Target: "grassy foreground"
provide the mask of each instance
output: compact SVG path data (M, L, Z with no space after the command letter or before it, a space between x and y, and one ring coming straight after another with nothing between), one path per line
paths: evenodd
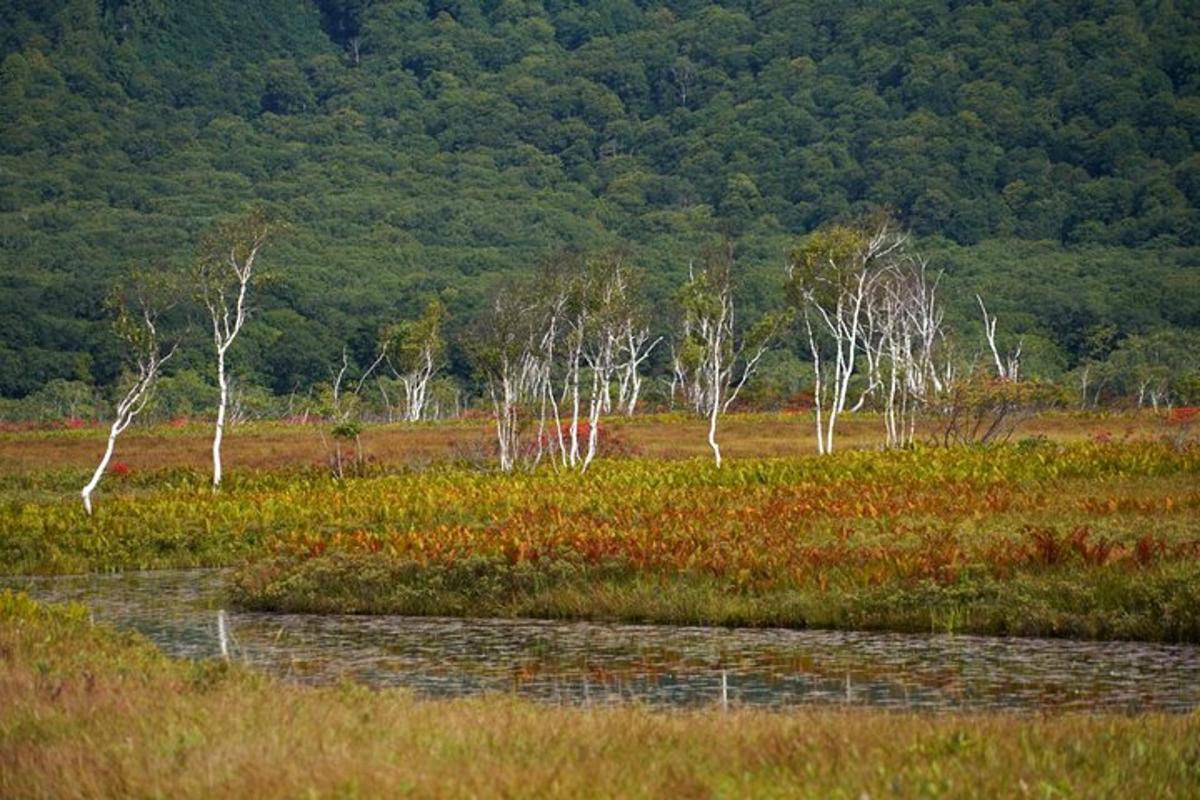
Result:
M0 592L0 797L380 797L384 796L731 797L1195 797L1200 795L1200 716L1109 716L917 715L859 710L774 713L748 710L659 712L637 707L597 709L550 708L504 697L446 701L422 701L403 691L373 691L350 685L320 689L286 686L236 667L173 661L138 637L90 625L83 607L42 606L19 594Z

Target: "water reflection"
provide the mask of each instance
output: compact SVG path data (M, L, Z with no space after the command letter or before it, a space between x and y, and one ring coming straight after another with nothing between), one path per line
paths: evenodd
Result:
M1130 711L1187 711L1200 707L1200 647L1147 644L958 636L652 626L521 620L329 616L228 612L226 618L231 655L288 680L316 684L347 678L377 686L405 686L435 697L504 690L551 702L610 703L632 700L665 705L714 704L725 695L730 703L778 707L802 704L853 704L905 709L956 710L1065 708ZM96 619L141 631L171 655L192 658L220 657L218 610L221 604L221 572L203 570L4 580L43 600L84 602L92 608Z

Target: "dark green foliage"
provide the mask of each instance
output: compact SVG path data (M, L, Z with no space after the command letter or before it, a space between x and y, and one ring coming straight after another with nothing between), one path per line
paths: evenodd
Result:
M1093 357L1082 338L1095 326L1114 325L1117 339L1165 326L1196 327L1200 110L1200 23L1192 4L1122 1L1081 4L902 2L669 3L610 0L601 3L356 0L173 3L162 0L18 0L0 9L0 396L22 396L55 379L111 384L119 363L98 309L112 279L131 261L190 260L197 236L215 219L258 203L292 224L292 234L269 254L281 277L263 292L237 367L243 381L285 392L321 381L347 341L361 364L384 323L417 316L429 293L457 290L445 300L454 319L469 320L496 273L524 270L559 246L600 247L630 241L654 302L668 299L691 257L725 234L738 237L751 308L762 311L794 238L830 221L885 206L933 244L934 267L948 266L947 295L969 319L973 291L982 288L1011 331L1040 339L1051 374ZM184 354L178 367L201 369L202 359ZM451 369L464 372L465 359L451 351Z

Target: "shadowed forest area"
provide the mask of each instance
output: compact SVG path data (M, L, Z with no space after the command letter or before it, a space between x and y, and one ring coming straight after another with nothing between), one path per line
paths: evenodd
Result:
M1166 370L1178 403L1195 403L1200 290L1197 274L1200 108L1200 21L1191 3L1125 2L978 4L908 0L885 8L872 3L510 2L378 0L164 3L157 0L6 2L0 10L0 395L8 418L85 417L107 402L121 371L121 349L109 331L103 301L127 267L188 263L213 223L254 203L288 226L264 257L270 275L230 366L248 408L267 417L287 413L285 398L331 382L345 346L357 369L371 363L381 328L417 316L434 296L448 309L447 379L469 399L484 391L461 343L503 276L525 275L565 245L590 251L627 246L651 308L667 303L705 247L728 237L738 244L739 301L750 319L769 311L797 237L880 208L890 208L943 279L948 318L955 328L978 338L977 291L1002 320L1001 339L1023 342L1027 374L1082 385L1083 404L1136 400L1147 364ZM158 402L164 417L198 413L217 383L201 347L186 347L171 365ZM758 379L768 403L801 390L808 356L798 333L768 358ZM667 376L670 358L663 347L645 365L652 375Z

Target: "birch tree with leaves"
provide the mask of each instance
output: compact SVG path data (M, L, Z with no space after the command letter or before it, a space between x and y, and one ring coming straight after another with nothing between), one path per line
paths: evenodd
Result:
M217 224L203 239L196 277L197 292L210 320L215 353L219 395L212 450L212 486L214 491L219 489L222 478L222 445L227 418L230 389L227 357L230 349L241 332L249 314L249 293L260 276L257 263L261 250L274 230L263 210L257 209Z
M585 472L596 456L599 440L601 418L611 407L611 387L628 341L627 334L633 324L635 301L631 290L629 269L622 253L614 253L587 261L579 278L581 306L588 308L589 324L579 331L585 343L582 352L589 378L587 409L586 443L580 457L579 448L580 419L577 413L571 420L571 434L573 449L571 465Z
M529 409L543 396L542 379L537 354L540 337L539 326L530 322L541 309L520 287L508 286L497 292L490 302L488 313L479 319L468 346L473 361L493 410L498 460L501 471L511 472L523 459L523 432L528 427Z
M90 516L93 510L92 498L114 454L117 439L146 407L163 367L177 352L178 342L164 337L161 328L161 317L174 303L178 287L169 283L163 271L155 273L135 273L109 296L108 304L115 316L114 332L121 343L126 364L125 391L118 400L102 457L91 477L80 493L85 512Z
M626 334L633 322L635 305L626 254L620 251L568 258L555 269L558 278L549 284L558 287L558 293L550 296L547 310L544 341L552 341L557 333L563 338L557 349L562 355L561 364L555 365L551 355L542 372L548 378L544 386L553 420L553 433L558 463L565 468L587 470L597 454L601 417L612 408L611 389L626 346Z
M430 382L442 364L446 347L442 332L447 316L446 307L438 299L429 301L419 319L397 323L384 331L382 350L386 362L403 389L403 404L400 417L405 421L414 423L425 418L429 399Z
M602 417L614 411L613 384L618 384L618 406L628 415L636 406L642 378L637 371L654 345L640 324L642 311L635 295L634 275L625 252L620 250L592 254L574 253L561 255L546 264L530 288L529 318L535 326L527 361L539 412L536 442L539 458L544 450L552 455L557 466L586 472L598 453Z
M867 348L866 333L873 324L871 305L876 298L881 278L887 271L891 259L904 245L908 236L886 217L862 227L836 225L808 236L793 252L787 268L789 298L801 315L814 369L814 395L818 452L824 454L833 452L837 422L846 407L849 388L858 366L858 355ZM869 382L868 392L878 387Z
M523 462L534 466L547 457L558 468L586 471L599 453L602 417L617 410L630 414L636 406L642 378L637 372L657 342L650 339L634 289L634 274L623 250L595 254L566 253L548 261L532 281L499 291L470 345L495 413L501 470L508 470ZM616 409L611 393L617 384Z

